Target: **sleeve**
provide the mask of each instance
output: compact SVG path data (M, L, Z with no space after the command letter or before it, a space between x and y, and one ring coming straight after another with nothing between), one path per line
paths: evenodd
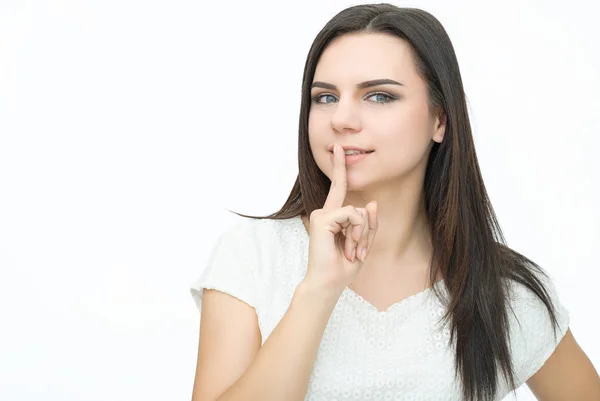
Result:
M235 297L256 309L258 305L260 292L258 286L258 271L259 265L257 243L251 220L245 220L240 222L236 222L218 237L211 251L207 262L200 276L192 285L190 290L197 307L201 309L203 293L203 289L215 289Z
M521 284L515 286L511 299L513 311L509 311L510 337L513 360L516 375L517 385L521 385L540 369L553 352L564 336L569 326L570 315L568 311L562 304L559 299L556 287L550 278L534 272L543 284L554 307L558 326L555 333L549 312L543 302L532 292Z

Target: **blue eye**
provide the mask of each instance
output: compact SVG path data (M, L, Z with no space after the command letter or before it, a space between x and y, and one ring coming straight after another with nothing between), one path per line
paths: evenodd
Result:
M377 92L369 95L366 99L375 98L375 100L369 100L370 102L378 104L384 104L389 103L397 99L397 97L391 95L386 93L381 92ZM331 94L325 93L323 94L318 94L312 98L312 102L316 104L330 104L336 102L337 98ZM322 100L325 99L325 101Z
M316 96L312 99L314 103L323 104L328 104L333 102L334 100L335 102L335 96L334 96L330 94L321 94ZM325 98L326 99L328 98L333 101L330 102L323 102L319 100L323 99Z
M367 98L371 98L376 97L377 100L374 100L375 103L388 103L396 99L396 98L390 95L383 93L374 93Z

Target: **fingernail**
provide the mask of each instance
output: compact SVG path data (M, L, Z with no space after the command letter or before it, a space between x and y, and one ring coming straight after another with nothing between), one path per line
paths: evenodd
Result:
M366 248L362 248L360 253L361 257L360 256L362 262L364 262L364 261L366 257Z

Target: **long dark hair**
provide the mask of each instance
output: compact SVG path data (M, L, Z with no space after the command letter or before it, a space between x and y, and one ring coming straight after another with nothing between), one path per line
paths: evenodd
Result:
M349 7L333 17L317 35L308 53L302 83L302 95L299 122L298 153L299 173L288 199L279 211L267 216L237 215L253 218L284 219L310 214L313 210L322 208L331 184L330 179L318 168L310 149L308 135L308 119L311 102L310 89L318 60L326 47L332 40L344 34L364 32L390 34L405 40L411 45L417 69L427 85L430 105L440 107L448 117L443 142L434 144L429 157L424 182L424 197L432 235L433 259L430 271L432 283L440 272L449 295L444 320L449 321L451 330L450 342L456 345L455 372L460 376L463 396L466 400L492 400L499 389L497 374L500 368L511 389L515 389L515 376L508 337L509 281L514 281L525 286L541 299L547 308L555 329L557 324L555 310L544 285L534 272L545 274L537 264L507 246L486 191L477 160L458 62L451 42L441 23L428 12L413 8L401 8L388 4L368 4Z

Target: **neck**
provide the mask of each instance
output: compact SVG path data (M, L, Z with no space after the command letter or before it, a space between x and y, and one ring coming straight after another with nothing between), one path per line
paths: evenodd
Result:
M379 227L370 252L371 260L392 262L396 266L421 266L430 262L432 250L430 227L425 208L422 179L417 178L380 188L371 188L367 191L348 192L345 203L357 207L363 207L372 200L377 201Z

